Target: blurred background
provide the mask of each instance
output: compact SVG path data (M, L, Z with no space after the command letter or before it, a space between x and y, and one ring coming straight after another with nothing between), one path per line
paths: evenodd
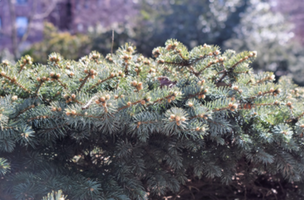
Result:
M53 52L58 52L66 58L71 59L77 59L96 49L104 55L111 51L112 31L114 29L114 50L127 42L133 43L137 47L137 51L146 56L151 56L154 47L163 46L166 40L170 38L175 38L190 48L206 43L220 46L223 51L230 48L238 52L249 50L256 50L259 54L253 66L256 71L273 71L278 79L282 75L290 75L298 85L304 85L304 0L298 0L169 0L0 0L0 61L5 59L14 62L23 55L28 54L32 56L35 62L45 62L49 54Z

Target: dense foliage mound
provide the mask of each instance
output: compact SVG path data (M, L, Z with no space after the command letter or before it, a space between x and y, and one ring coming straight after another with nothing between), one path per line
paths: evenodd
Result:
M78 61L65 60L59 54L53 53L49 56L47 65L33 64L31 57L25 56L15 66L5 61L1 63L0 118L0 199L40 199L53 190L61 190L70 200L123 199L266 199L300 199L304 196L303 187L304 161L302 156L304 119L303 90L298 88L287 79L283 79L276 84L272 73L253 74L248 64L257 56L257 52L244 52L237 54L231 50L222 53L217 46L206 45L195 47L190 51L182 44L174 40L168 40L165 47L158 47L153 50L154 60L135 53L135 48L127 44L114 54L108 54L104 59L99 53L94 52Z

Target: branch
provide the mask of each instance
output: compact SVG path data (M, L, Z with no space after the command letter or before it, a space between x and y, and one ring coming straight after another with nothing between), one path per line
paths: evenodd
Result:
M30 93L30 91L22 85L21 84L17 82L16 77L12 78L11 78L8 76L2 73L1 76L7 79L12 83L18 86L25 91L25 92Z
M90 76L90 74L88 74L82 82L83 83L79 86L78 91L79 92L86 82L87 80Z
M36 11L37 5L37 1L35 0L33 0L32 11L30 16L29 17L28 22L28 26L24 35L23 35L19 44L24 42L28 38L30 31L30 27L32 26L32 22L34 17L34 15Z
M53 11L57 4L58 0L53 0L51 5L49 5L49 1L45 1L47 2L47 10L45 12L40 14L37 14L32 18L36 20L40 19L43 19L49 16L52 11Z
M110 76L109 77L103 80L99 80L96 84L92 85L88 90L90 90L96 87L100 84L114 77Z
M18 50L17 45L18 47L17 41L17 37L16 22L15 24L16 17L15 6L13 4L13 0L8 0L9 6L10 18L13 23L11 23L12 27L11 32L12 45L13 49L14 58L17 59L17 48Z
M223 75L221 77L217 82L218 83L222 81L227 75L227 73L228 75L227 70L224 69L223 71Z

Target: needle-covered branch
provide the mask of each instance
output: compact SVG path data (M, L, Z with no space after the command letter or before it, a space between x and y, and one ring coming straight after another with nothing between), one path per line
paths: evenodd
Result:
M68 198L77 200L94 199L163 199L170 196L187 200L194 188L198 188L202 198L211 199L220 196L241 198L235 194L242 193L242 198L249 198L268 194L267 198L275 198L274 188L280 194L287 190L296 194L303 192L304 165L301 160L304 140L304 89L297 87L288 78L282 78L275 84L273 73L254 74L249 65L257 55L255 51L238 53L228 50L222 53L218 47L205 44L189 50L182 44L175 40L168 40L164 47L158 47L153 50L153 58L147 58L135 52L135 47L127 44L105 58L95 51L77 61L68 60L53 52L45 65L32 63L32 59L26 55L14 65L6 61L0 64L0 157L0 199L3 192L15 199L40 199L53 189L61 189ZM208 188L208 192L204 191L203 187Z

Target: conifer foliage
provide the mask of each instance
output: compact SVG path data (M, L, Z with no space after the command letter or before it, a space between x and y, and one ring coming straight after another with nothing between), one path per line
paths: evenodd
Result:
M24 56L15 66L6 61L1 63L0 136L0 199L8 196L12 199L40 199L52 191L60 190L71 200L124 199L254 199L260 198L275 199L280 198L299 199L303 197L303 178L304 171L303 148L304 108L302 100L304 91L293 84L287 79L283 79L278 83L274 83L274 75L269 72L254 74L249 66L258 52L243 52L238 54L231 50L221 52L217 46L205 45L196 47L189 51L184 45L174 40L168 40L164 47L158 47L153 50L153 58L147 58L135 52L135 48L128 44L121 48L114 54L108 54L105 58L95 51L78 61L66 60L56 53L50 54L47 65L34 64L30 56Z

